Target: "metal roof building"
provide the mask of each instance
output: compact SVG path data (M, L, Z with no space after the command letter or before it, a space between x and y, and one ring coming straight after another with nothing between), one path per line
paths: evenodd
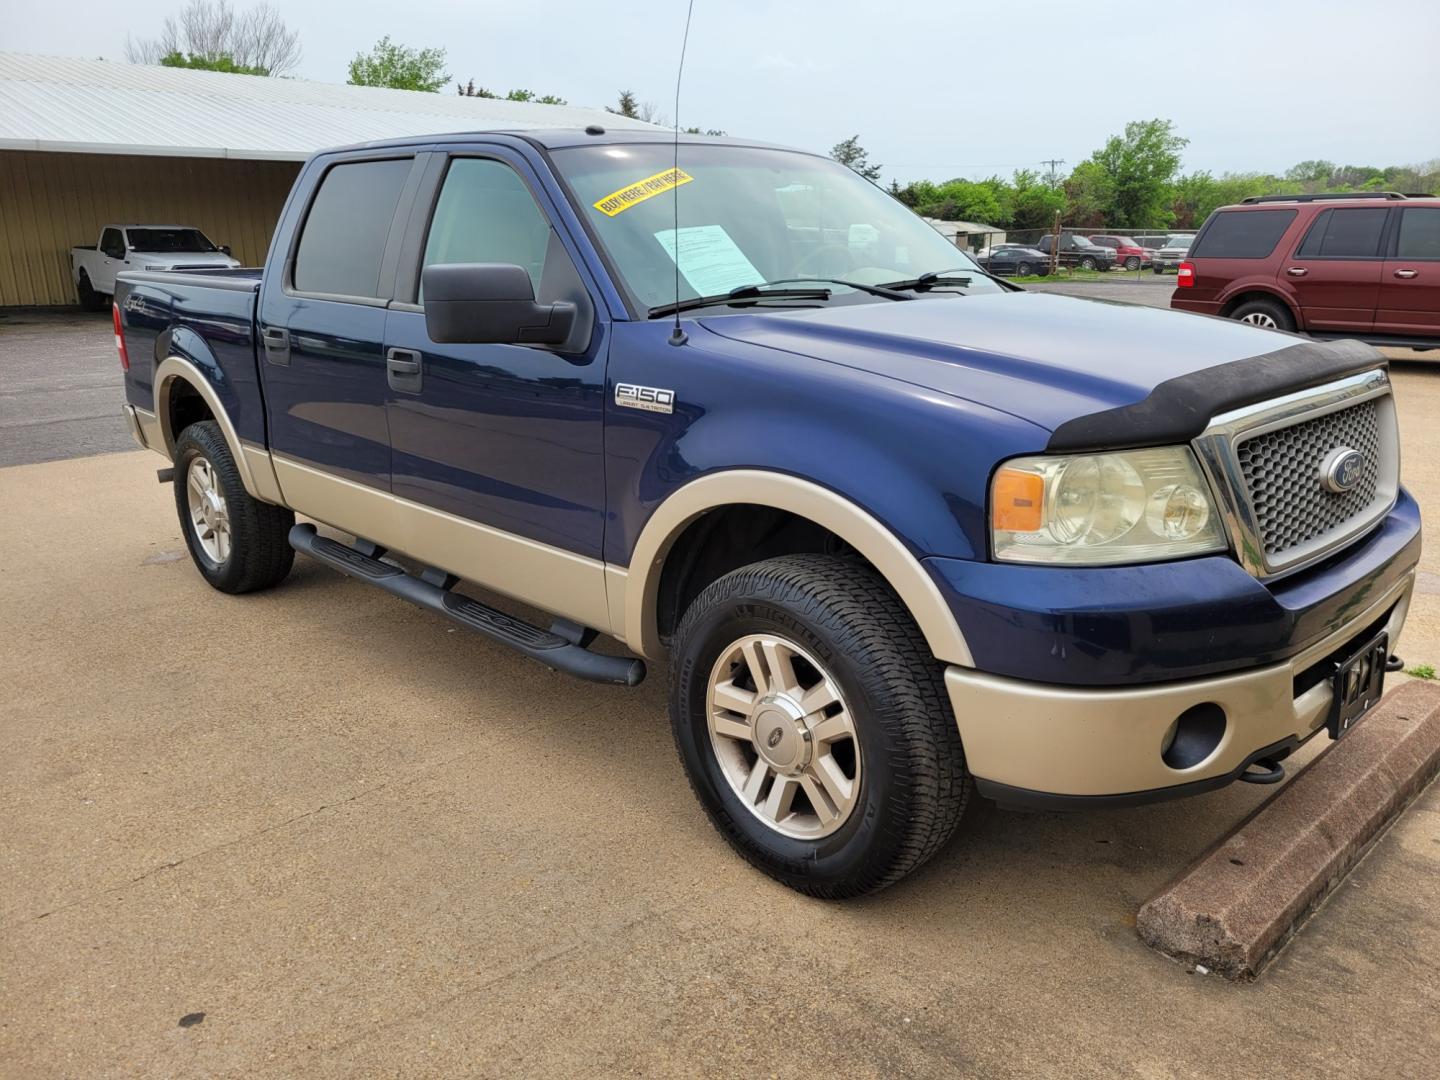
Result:
M519 102L87 60L0 52L0 306L75 303L68 251L73 245L94 244L104 223L118 221L179 221L199 227L219 243L230 244L241 262L258 265L300 162L320 148L378 139L473 130L582 127L598 122L610 128L653 126L596 109Z

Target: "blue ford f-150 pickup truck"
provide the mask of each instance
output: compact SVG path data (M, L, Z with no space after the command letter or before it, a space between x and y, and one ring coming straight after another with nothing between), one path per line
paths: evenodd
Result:
M650 662L668 662L673 736L697 796L718 829L750 862L797 889L832 898L872 892L919 866L954 833L972 792L1028 806L1124 805L1283 776L1282 759L1319 731L1339 737L1376 699L1404 620L1421 545L1418 506L1400 485L1396 416L1383 357L1357 342L1320 343L1217 319L1032 293L995 281L880 189L824 157L733 140L686 138L674 165L667 135L585 132L479 133L372 144L318 154L300 172L263 270L122 274L114 301L129 417L136 440L168 457L178 515L197 570L215 588L236 594L279 584L298 550L566 672L631 685ZM461 590L473 584L519 599L554 621L534 627ZM611 635L633 655L591 651L596 634Z

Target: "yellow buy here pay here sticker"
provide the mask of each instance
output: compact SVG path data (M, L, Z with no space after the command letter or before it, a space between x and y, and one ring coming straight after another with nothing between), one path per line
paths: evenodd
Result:
M692 181L692 177L681 170L672 168L635 182L604 197L594 203L594 208L611 217L654 196Z

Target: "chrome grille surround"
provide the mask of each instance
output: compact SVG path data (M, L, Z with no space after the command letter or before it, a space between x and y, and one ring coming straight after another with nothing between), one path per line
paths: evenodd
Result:
M1388 375L1382 368L1221 414L1192 444L1217 496L1226 530L1240 563L1257 578L1272 578L1295 572L1315 562L1372 528L1394 507L1399 487L1399 441ZM1358 484L1349 492L1333 493L1322 488L1319 465L1332 450L1344 446L1360 451L1368 459Z

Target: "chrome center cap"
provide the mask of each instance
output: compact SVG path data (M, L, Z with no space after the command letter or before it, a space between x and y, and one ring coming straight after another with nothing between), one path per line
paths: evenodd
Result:
M753 743L759 755L776 771L785 775L798 775L809 765L813 752L813 736L804 723L804 714L795 700L784 694L772 694L762 698L757 702L751 717Z

